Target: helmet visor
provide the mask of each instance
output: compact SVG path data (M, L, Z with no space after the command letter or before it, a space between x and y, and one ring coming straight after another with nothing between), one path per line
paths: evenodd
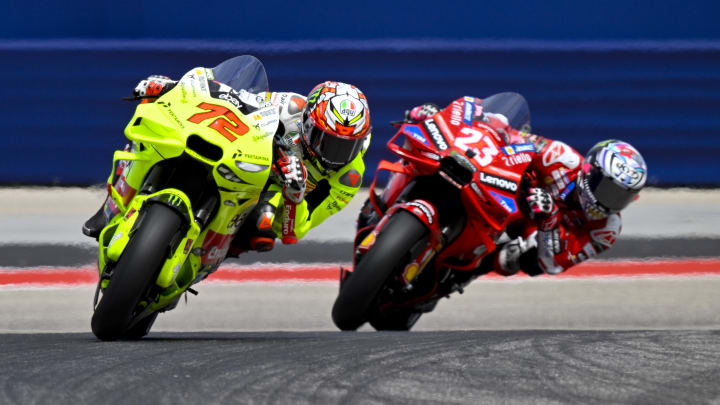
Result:
M318 156L324 165L334 168L342 167L352 161L360 151L367 134L362 137L342 137L328 133L315 126L311 118L306 121L306 135L309 146Z
M588 190L595 198L600 205L612 212L618 212L625 208L635 199L637 192L629 189L625 186L620 185L611 178L603 175L602 169L596 166L593 166L585 175L585 180L587 183Z

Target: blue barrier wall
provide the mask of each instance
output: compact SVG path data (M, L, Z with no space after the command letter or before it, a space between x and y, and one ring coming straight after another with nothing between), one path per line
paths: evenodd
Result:
M717 112L720 84L720 2L713 0L607 0L600 2L569 0L408 1L320 2L200 2L187 0L98 0L26 2L5 0L0 19L0 184L99 184L106 177L112 151L123 146L122 129L132 113L133 104L121 101L142 77L162 72L176 78L193 66L212 66L233 55L251 53L265 61L272 89L306 92L316 83L330 78L358 84L369 96L375 129L374 140L368 159L368 181L378 160L388 156L383 145L392 133L387 122L400 118L407 107L429 100L442 104L464 94L481 96L507 90L522 92L530 102L535 132L565 141L583 151L599 139L620 138L635 144L648 159L651 185L720 186L720 116Z
M720 26L716 23L720 10L720 2L713 0L457 0L441 2L430 0L374 0L333 2L312 0L294 1L265 1L249 2L240 0L204 2L192 0L127 0L123 1L97 0L46 0L39 2L12 0L3 0L0 15L0 38L53 38L57 37L90 38L199 38L284 40L291 39L454 38L533 39L569 40L606 39L705 39L720 38Z
M375 129L372 147L368 157L368 181L378 160L388 156L383 144L393 134L387 122L400 118L407 107L428 101L444 104L463 94L482 96L508 90L524 93L530 104L536 133L565 141L583 152L600 139L619 138L635 144L647 158L651 185L720 185L720 63L720 42L652 41L639 42L455 41L350 41L255 42L127 41L0 41L0 77L4 78L0 91L0 183L63 184L94 184L106 179L112 151L125 145L122 130L132 113L133 104L121 100L146 74L163 73L176 78L194 66L213 66L230 56L253 53L266 63L271 88L306 93L314 84L326 79L355 82L368 95Z

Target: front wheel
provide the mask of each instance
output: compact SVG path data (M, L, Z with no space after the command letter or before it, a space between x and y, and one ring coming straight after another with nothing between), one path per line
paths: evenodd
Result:
M332 320L338 328L345 331L357 329L367 320L371 307L383 287L393 276L398 274L410 260L410 250L429 233L427 229L415 216L404 210L398 210L388 221L378 235L375 244L363 257L354 270L345 281L332 309Z
M409 331L419 319L422 314L421 312L403 308L392 310L373 315L369 320L370 325L378 331Z
M182 217L170 207L156 203L148 206L141 222L114 268L108 285L105 289L92 317L91 325L94 335L101 340L114 340L120 338L138 338L146 334L155 318L155 313L131 327L132 322L142 308L140 304L145 299L152 288L165 260L169 256L172 243L178 237L182 224Z

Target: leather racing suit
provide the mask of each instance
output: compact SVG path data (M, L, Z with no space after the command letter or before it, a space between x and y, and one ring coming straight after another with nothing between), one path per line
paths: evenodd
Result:
M523 177L520 189L520 205L526 214L522 219L508 225L507 233L511 240L502 244L482 262L479 274L494 270L503 275L509 276L521 270L532 276L543 274L557 274L608 249L613 245L621 230L621 217L618 212L606 216L599 212L585 213L577 198L576 180L585 160L575 149L560 141L556 141L512 128L504 116L484 111L472 120L481 120L500 134L507 144L534 144L536 152ZM552 215L534 216L528 204L523 204L531 187L540 188L552 198ZM406 119L416 122L424 119L440 110L436 105L428 103L406 112ZM525 162L527 158L509 156L509 161ZM476 98L479 105L480 99Z

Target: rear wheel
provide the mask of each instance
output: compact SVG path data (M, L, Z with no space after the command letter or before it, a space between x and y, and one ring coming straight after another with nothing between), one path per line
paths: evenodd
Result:
M119 260L113 269L109 284L105 289L92 317L91 325L94 335L102 340L114 340L120 338L138 338L145 335L154 321L156 314L152 314L141 320L130 328L131 323L141 309L139 304L145 299L152 288L163 264L169 255L171 245L178 235L182 225L182 217L169 207L161 204L152 204L147 207L138 229L134 233Z
M378 235L375 244L363 257L354 270L344 282L332 310L332 317L335 324L341 330L355 330L363 324L367 319L372 306L381 290L391 277L398 274L410 260L410 250L428 234L427 228L415 216L401 209L393 214Z

